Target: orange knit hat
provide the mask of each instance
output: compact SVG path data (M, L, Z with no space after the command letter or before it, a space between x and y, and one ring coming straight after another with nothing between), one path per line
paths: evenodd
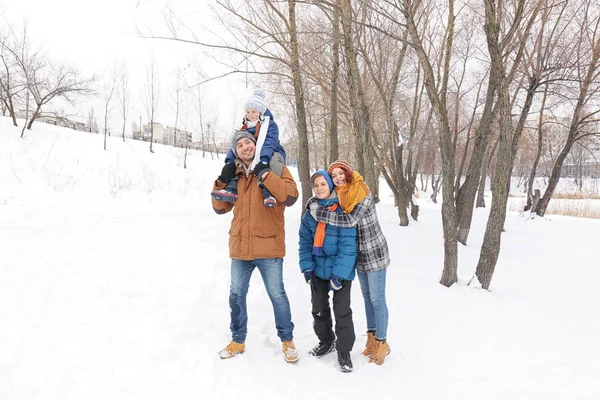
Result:
M330 164L330 165L327 170L330 176L331 174L333 169L335 168L339 168L343 170L346 178L346 183L351 183L353 178L353 171L347 160L337 160Z

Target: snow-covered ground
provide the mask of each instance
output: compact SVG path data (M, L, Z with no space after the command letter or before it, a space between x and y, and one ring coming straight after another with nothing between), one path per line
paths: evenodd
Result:
M148 144L109 138L109 151L102 150L102 137L39 124L21 140L6 118L0 118L0 399L223 399L246 398L275 399L596 399L600 398L600 293L596 287L600 279L600 221L554 216L549 219L526 220L509 212L491 292L465 286L475 270L488 210L476 209L469 246L460 246L459 283L448 289L438 284L443 262L440 206L422 200L420 221L405 228L398 226L397 214L385 183L377 212L391 248L392 261L388 274L388 298L390 313L388 340L393 350L383 366L372 365L361 354L365 339L365 316L357 281L352 295L357 341L352 353L355 369L350 375L338 372L334 353L318 361L306 353L316 343L310 311L310 294L297 265L297 233L302 204L298 203L286 212L287 248L283 274L295 324L295 341L301 357L297 365L285 364L276 335L271 307L258 273L253 276L248 297L249 323L246 353L229 360L220 360L217 353L230 340L228 308L229 272L227 234L231 217L213 214L208 192L223 163L191 152L187 169L183 169L183 150L155 145L155 154L148 153Z

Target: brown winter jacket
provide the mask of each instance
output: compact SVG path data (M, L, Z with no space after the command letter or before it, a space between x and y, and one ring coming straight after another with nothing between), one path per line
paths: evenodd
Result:
M253 172L249 172L247 177L244 167L238 165L236 172L239 177L237 189L238 197L235 203L224 202L212 200L213 209L218 214L223 214L233 210L234 215L229 233L230 237L229 241L230 257L234 259L249 260L261 258L279 258L285 256L285 242L284 211L286 206L292 206L298 198L298 192L296 184L289 170L284 166L280 177L270 171L263 183L277 201L276 207L264 207L262 191L258 185L257 178ZM225 188L225 184L216 179L212 190Z

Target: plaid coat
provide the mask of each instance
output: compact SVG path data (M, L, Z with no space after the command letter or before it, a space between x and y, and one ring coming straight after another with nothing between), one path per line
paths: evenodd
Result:
M319 222L323 222L332 225L342 227L348 227L357 226L357 232L358 249L357 260L357 270L364 272L371 272L384 269L391 264L387 242L378 221L375 204L370 193L366 198L355 206L351 213L343 213L339 214L321 206L316 207L312 204L317 202L314 198L308 201L307 206L311 211L311 215Z

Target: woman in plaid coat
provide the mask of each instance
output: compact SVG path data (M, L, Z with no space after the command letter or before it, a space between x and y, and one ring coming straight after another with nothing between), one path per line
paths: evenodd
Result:
M367 324L367 343L362 354L369 357L369 361L381 365L391 350L387 340L388 312L385 293L386 279L386 270L390 263L389 251L385 237L379 224L374 201L369 189L358 172L353 170L346 161L340 160L334 162L329 166L328 171L335 186L340 205L345 213L335 213L322 206L312 199L306 204L316 221L339 227L349 227L356 226L358 235L357 272L365 305Z

